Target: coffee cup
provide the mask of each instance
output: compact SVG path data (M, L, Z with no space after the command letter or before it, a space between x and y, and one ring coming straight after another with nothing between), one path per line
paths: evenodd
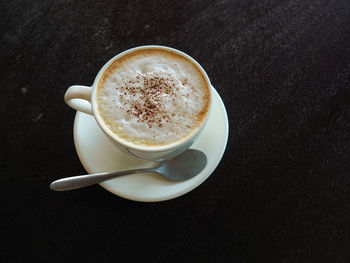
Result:
M67 89L64 98L66 103L75 110L83 112L93 116L101 129L116 147L132 156L142 159L155 161L168 159L177 156L189 148L197 138L207 123L211 105L211 83L204 69L190 56L180 51L170 47L151 45L129 49L115 56L104 65L97 75L92 86L73 85Z

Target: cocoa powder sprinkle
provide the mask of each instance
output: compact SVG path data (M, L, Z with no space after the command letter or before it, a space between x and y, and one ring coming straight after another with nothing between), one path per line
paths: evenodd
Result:
M163 126L163 122L169 122L171 119L167 112L166 107L163 102L167 97L174 101L176 96L176 93L179 89L178 84L170 75L166 74L161 75L158 73L141 74L141 73L136 76L136 81L127 81L125 86L119 87L120 93L119 98L122 99L126 96L129 101L127 106L128 108L127 113L138 118L137 122L142 122L147 124L150 129L156 124L159 128ZM172 118L176 115L172 114Z

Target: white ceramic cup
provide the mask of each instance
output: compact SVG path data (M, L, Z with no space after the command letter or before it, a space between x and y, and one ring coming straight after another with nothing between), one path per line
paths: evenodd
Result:
M206 124L211 107L209 106L208 112L199 127L189 136L170 144L157 146L141 146L135 145L120 138L109 130L105 125L102 118L99 114L96 101L95 99L97 86L102 75L107 68L116 60L125 55L141 49L158 49L169 51L174 53L180 55L194 64L202 74L204 76L210 95L210 105L212 101L211 92L211 86L210 81L206 73L199 63L186 54L178 50L168 47L151 45L153 46L142 46L130 49L127 50L117 55L108 61L102 68L97 75L93 84L91 87L79 85L70 86L67 90L64 97L66 103L74 109L94 116L97 123L102 130L119 149L135 157L146 160L163 160L168 159L180 154L189 148L198 137Z

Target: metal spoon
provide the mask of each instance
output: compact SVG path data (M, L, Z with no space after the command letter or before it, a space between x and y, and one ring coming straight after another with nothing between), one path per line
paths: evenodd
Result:
M189 149L180 155L172 159L160 162L159 165L153 168L137 169L124 171L100 173L77 176L69 177L57 180L50 184L50 189L57 191L63 191L76 189L96 184L114 178L125 175L144 173L157 173L173 181L180 181L189 179L200 173L205 167L207 163L207 157L203 152L193 149Z

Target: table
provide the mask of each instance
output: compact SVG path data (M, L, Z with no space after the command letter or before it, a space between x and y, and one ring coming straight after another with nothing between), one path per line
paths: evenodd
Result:
M207 0L165 1L33 1L2 1L1 32L1 155L2 203L1 236L4 242L1 251L2 262L21 262L33 259L42 262L68 262L75 260L92 262L349 262L350 228L350 134L350 2L346 0L270 1L211 1ZM91 85L99 69L113 56L126 49L144 44L156 44L174 47L191 55L205 68L213 84L225 103L229 118L229 140L223 159L212 175L201 185L186 195L164 202L146 203L130 201L111 194L98 185L70 192L54 192L49 189L50 182L61 177L86 173L76 154L73 142L73 123L75 112L65 105L62 97L69 85L76 84Z

